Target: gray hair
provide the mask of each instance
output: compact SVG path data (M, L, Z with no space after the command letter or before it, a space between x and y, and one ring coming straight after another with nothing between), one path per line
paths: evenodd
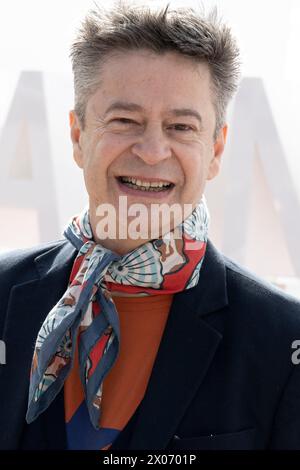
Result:
M72 67L74 76L75 104L75 111L83 128L85 123L85 110L88 99L96 90L100 83L99 72L106 59L115 52L130 50L146 49L161 54L170 50L191 58L196 62L206 62L209 67L212 81L213 99L216 115L215 138L225 122L227 105L237 89L240 75L239 49L229 27L221 23L214 8L207 16L198 13L192 8L178 8L172 11L168 5L156 11L145 6L127 5L121 2L108 10L99 7L88 14L82 24L77 37L71 48Z

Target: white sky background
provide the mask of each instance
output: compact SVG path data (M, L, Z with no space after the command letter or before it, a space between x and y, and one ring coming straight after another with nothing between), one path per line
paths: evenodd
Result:
M0 129L4 122L14 91L21 70L40 70L44 72L49 126L61 222L62 226L70 216L84 205L85 199L80 171L73 165L68 125L68 111L73 105L73 97L71 67L69 57L69 47L81 19L93 4L90 0L0 0ZM243 63L243 75L263 77L277 126L295 183L300 197L300 165L299 144L300 122L299 112L300 106L300 0L202 0L204 6L218 5L222 17L232 26L241 48ZM172 5L180 2L170 1ZM154 2L163 5L165 2ZM98 0L98 4L105 4ZM190 0L189 4L196 3Z

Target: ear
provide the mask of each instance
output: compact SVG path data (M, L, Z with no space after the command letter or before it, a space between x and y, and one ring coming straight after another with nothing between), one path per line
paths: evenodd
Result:
M75 111L71 110L69 114L70 132L70 134L73 146L73 157L75 161L80 168L83 168L83 154L80 141L81 141L81 136L82 132L81 125L79 121L79 119Z
M210 161L207 178L205 179L209 180L213 179L219 173L221 161L221 157L223 153L226 141L228 125L224 125L222 129L220 131L214 144L214 154L212 160Z

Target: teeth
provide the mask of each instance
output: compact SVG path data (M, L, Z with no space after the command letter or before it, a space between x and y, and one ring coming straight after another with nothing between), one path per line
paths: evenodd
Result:
M170 186L171 183L159 182L150 182L144 181L137 179L129 177L123 177L121 178L123 182L134 184L134 185L139 186L144 189L155 188L162 188Z

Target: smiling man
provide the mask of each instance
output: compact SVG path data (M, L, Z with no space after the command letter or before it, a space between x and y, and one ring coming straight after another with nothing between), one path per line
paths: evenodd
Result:
M152 203L195 207L203 193L205 181L214 177L218 171L226 133L226 126L216 122L213 85L208 64L202 61L195 62L192 58L167 49L159 54L148 48L146 42L137 50L130 47L127 51L115 49L109 56L96 76L101 83L97 90L87 101L83 126L80 112L70 112L75 161L84 171L86 185L89 196L90 222L96 234L98 206L107 202L117 209L117 218L129 216L118 211L120 195L126 196L128 207L139 201L150 209ZM120 242L118 238L104 241L105 247L123 254L139 245L142 241L129 238ZM73 54L76 62L79 51L74 47ZM152 225L160 221L149 220L149 231ZM75 72L80 73L80 63Z
M76 107L69 113L74 160L82 170L89 199L88 207L69 221L62 240L2 256L0 276L0 334L7 347L7 364L0 369L1 449L272 449L300 449L300 369L292 358L294 341L300 338L300 304L219 253L208 238L209 215L204 195L205 185L218 174L226 137L226 108L237 87L239 72L239 52L229 28L221 24L214 15L204 16L191 9L150 10L145 7L119 5L108 11L99 10L87 16L72 49Z

